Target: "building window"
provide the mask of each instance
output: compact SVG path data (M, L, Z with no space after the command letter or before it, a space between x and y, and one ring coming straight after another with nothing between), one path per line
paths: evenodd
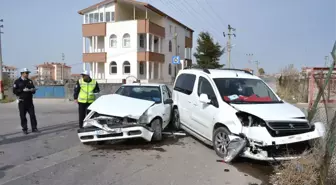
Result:
M116 48L117 46L117 36L114 34L113 33L110 37L110 47L112 48Z
M169 41L169 52L172 52L172 43L173 42Z
M169 62L168 70L168 74L171 75L171 64Z
M87 14L85 14L85 24L88 24L89 22L89 15Z
M140 75L143 75L144 73L144 62L140 62L139 67L139 71Z
M99 15L100 22L104 22L103 15L105 14L101 13Z
M177 33L177 27L175 26L174 30L175 32L173 33Z
M130 36L127 32L125 35L124 33L123 40L123 47L126 48L130 47Z
M172 25L170 25L170 33L172 33Z
M129 74L131 70L130 67L131 67L129 62L127 61L126 60L123 64L123 73L125 74Z
M89 23L93 23L93 21L94 23L93 14L89 14Z
M111 21L115 21L115 12L111 12Z
M110 13L112 12L106 12L105 15L106 13L105 17L106 15L106 22L110 22L111 20L111 14Z
M112 74L116 74L117 72L117 63L113 61L113 62L110 63L110 73Z
M145 46L145 38L144 34L140 34L139 39L140 48L144 48Z
M98 13L94 13L94 23L97 23L99 20L99 14Z

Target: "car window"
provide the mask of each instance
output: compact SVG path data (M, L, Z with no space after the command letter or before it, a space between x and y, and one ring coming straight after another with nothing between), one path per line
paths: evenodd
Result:
M169 95L169 93L166 87L164 86L162 86L162 91L163 101L165 101L170 98Z
M282 103L271 90L262 80L258 79L231 78L215 78L214 81L216 85L223 100L227 102L242 103L246 104L247 103Z
M185 94L190 95L193 91L195 81L196 77L196 75L192 74L182 74L180 75L179 75L176 81L174 88L174 90L178 91Z
M208 95L209 98L212 102L215 107L218 107L218 102L216 96L212 87L210 83L207 79L203 77L199 77L198 86L198 96L202 95L200 94L204 94Z
M159 87L153 86L122 86L116 91L116 95L117 94L134 98L140 99L153 101L156 103L161 103L162 99L161 98L161 91Z

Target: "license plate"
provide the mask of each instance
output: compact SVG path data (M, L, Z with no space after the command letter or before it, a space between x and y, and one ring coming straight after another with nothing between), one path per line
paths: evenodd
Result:
M99 130L96 131L96 135L103 135L117 133L121 133L121 128L116 128L118 129L111 129L111 131Z

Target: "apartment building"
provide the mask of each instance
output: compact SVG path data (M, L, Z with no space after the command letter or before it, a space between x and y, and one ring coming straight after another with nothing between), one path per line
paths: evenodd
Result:
M159 81L170 81L176 75L182 64L172 64L172 57L178 55L185 66L191 65L193 36L193 30L153 6L149 4L132 0L106 0L79 11L78 13L83 16L82 34L83 36L83 70L90 70L91 76L96 79L104 79L104 81L116 82L120 82L130 76L140 79L142 82Z
M62 82L63 80L67 80L71 78L71 67L66 65L65 63L58 63L50 62L52 63L46 62L37 66L36 67L38 78L38 79L42 81L49 80L58 82Z
M4 75L11 79L14 79L18 77L17 70L17 68L13 66L11 66L3 65L2 68L3 75Z

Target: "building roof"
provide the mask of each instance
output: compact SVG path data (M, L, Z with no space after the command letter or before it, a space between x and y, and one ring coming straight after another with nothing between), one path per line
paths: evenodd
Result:
M86 12L92 10L93 10L100 6L114 2L115 3L119 1L122 1L134 4L134 5L138 5L143 6L162 16L166 16L168 18L172 21L184 27L192 32L194 32L194 30L193 30L187 26L170 16L153 6L151 4L138 1L134 0L105 0L101 2L88 7L77 12L82 15Z
M50 62L45 62L45 63L37 65L36 67L45 68L54 68L56 64L57 65L60 65L58 66L63 65L64 68L71 68L71 66L67 66L66 63L62 63L52 62L48 63Z
M16 70L17 68L13 66L11 66L3 65L3 68L6 69Z

